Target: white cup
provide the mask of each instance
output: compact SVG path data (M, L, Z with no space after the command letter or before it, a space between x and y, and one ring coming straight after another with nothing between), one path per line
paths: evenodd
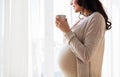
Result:
M66 15L56 15L59 17L64 20L66 19Z

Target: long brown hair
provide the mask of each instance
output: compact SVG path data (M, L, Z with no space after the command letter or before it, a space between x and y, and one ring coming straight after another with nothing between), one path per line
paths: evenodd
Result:
M77 0L78 5L81 6L86 9L91 11L92 12L96 12L96 11L100 13L101 13L105 20L106 26L107 31L108 30L111 29L112 25L111 27L111 23L108 19L108 17L103 7L101 2L98 0Z

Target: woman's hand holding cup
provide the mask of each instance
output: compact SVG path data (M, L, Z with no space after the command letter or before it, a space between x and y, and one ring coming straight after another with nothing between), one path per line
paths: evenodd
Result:
M66 33L70 31L70 30L67 20L66 15L57 15L56 18L56 25L62 32Z

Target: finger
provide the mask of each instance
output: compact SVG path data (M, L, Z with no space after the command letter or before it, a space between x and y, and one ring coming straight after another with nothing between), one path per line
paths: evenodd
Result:
M56 16L56 20L59 20L61 18L58 16Z
M60 26L61 23L57 21L56 22L56 26Z
M60 21L56 21L56 24L60 23L58 22Z

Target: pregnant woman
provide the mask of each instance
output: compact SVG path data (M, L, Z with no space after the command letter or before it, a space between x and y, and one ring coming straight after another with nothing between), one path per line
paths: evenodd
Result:
M62 50L60 55L59 64L61 69L64 74L65 77L101 77L102 65L103 58L104 52L105 33L105 32L110 29L111 29L111 23L112 22L108 21L108 17L104 10L102 5L100 1L98 0L72 0L71 3L71 4L73 7L75 12L80 14L79 18L78 22L73 25L72 28L70 28L66 18L64 20L58 16L56 16L56 22L55 20L56 26L56 27L60 29L64 34L65 41L65 45ZM83 18L80 17L82 14L83 16Z

